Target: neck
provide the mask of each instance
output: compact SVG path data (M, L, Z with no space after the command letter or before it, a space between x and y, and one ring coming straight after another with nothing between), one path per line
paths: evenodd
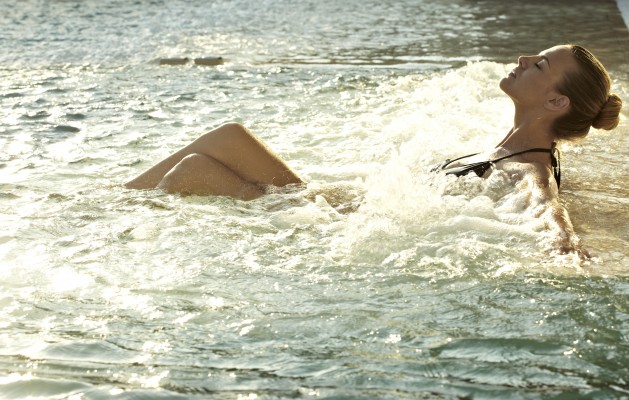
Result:
M502 148L510 152L514 152L526 150L532 148L550 148L554 140L554 135L551 128L552 122L538 114L527 114L519 113L517 108L514 119L514 125L502 141L497 146Z

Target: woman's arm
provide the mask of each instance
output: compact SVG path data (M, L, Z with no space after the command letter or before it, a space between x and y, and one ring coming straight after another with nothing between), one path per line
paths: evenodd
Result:
M561 254L574 253L578 254L582 259L590 258L590 254L583 248L579 237L575 234L574 229L567 210L559 200L558 187L550 169L540 165L536 165L529 173L525 174L522 184L528 187L531 194L529 206L529 211L533 216L542 220L548 230L553 236L554 242L554 246Z

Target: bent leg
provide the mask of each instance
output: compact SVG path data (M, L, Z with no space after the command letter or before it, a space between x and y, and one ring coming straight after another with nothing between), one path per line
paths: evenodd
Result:
M203 135L187 146L163 160L136 178L126 183L126 187L136 189L144 189L155 188L170 170L186 157L192 154L203 154L217 161L230 170L240 178L251 183L255 183L279 186L284 186L291 183L302 183L301 179L274 153L263 143L241 125L236 123L229 123L221 126Z
M252 200L265 194L258 186L242 179L222 164L214 159L202 154L192 154L185 157L162 178L157 187L166 191L180 193L186 195L215 195L228 196L244 200Z

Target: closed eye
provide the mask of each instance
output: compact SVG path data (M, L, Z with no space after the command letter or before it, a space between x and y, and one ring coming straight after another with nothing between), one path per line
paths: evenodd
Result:
M539 63L535 63L535 65L538 69L542 70L541 65L540 67Z

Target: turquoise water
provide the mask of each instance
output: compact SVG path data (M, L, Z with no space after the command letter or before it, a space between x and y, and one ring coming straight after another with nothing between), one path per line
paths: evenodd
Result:
M496 172L486 182L472 177L455 180L427 172L438 160L494 146L509 128L512 106L496 85L522 53L535 53L558 42L582 42L601 57L614 77L614 91L627 100L629 35L612 2L592 2L576 8L569 2L513 4L497 1L246 1L148 2L44 1L4 2L0 38L0 370L0 399L308 398L519 399L629 399L629 273L627 237L627 112L614 132L592 132L584 143L563 145L561 196L585 245L597 257L583 264L573 255L555 255L542 225L524 211L523 193L514 193L507 177ZM129 191L119 185L202 133L226 121L241 121L277 151L309 184L307 190L274 194L250 203L214 197L181 197L154 191ZM225 64L215 67L157 65L158 58L223 56Z

